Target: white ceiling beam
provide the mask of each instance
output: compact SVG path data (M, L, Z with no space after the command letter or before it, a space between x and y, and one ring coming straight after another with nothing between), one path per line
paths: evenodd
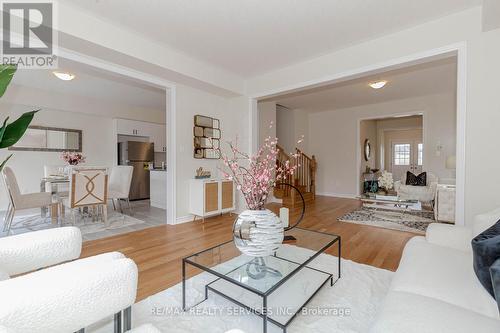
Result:
M79 47L74 41L79 39L136 59L159 68L159 77L187 85L193 85L193 79L224 90L220 93L244 94L244 79L223 69L181 53L133 31L116 26L67 3L59 2L58 11L58 30L64 34L74 37L72 44L69 48L81 53L89 52L87 43L82 43L81 49L74 49ZM66 48L65 42L67 37L59 41L62 46ZM171 77L163 77L169 73L176 77L174 81Z

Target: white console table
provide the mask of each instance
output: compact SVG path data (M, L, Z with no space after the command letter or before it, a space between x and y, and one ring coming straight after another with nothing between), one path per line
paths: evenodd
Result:
M234 182L230 180L212 179L191 179L189 185L190 200L189 201L190 213L194 215L195 220L197 216L202 217L203 221L205 217L212 216L225 213L230 212L235 210L235 193Z

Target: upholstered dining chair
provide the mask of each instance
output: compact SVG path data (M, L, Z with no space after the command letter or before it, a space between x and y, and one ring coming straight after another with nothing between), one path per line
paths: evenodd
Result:
M133 212L130 203L129 199L129 195L133 172L133 166L115 166L111 169L109 185L108 199L112 200L114 209L116 209L115 202L116 199L121 212L123 214L123 210L121 204L121 200L125 200L127 202L130 214L133 215Z
M107 216L108 184L108 176L106 168L87 168L73 168L70 175L70 186L69 197L63 200L63 205L64 205L71 210L72 219L74 224L76 224L75 210L86 207L89 209L97 210L97 215L101 215L106 226L108 225Z
M2 173L6 189L7 189L9 200L9 205L4 220L4 231L9 232L11 228L12 222L16 211L44 207L50 207L58 204L52 202L52 194L45 192L37 193L21 194L16 177L13 171L10 167L6 166L3 170ZM50 209L51 213L54 210Z

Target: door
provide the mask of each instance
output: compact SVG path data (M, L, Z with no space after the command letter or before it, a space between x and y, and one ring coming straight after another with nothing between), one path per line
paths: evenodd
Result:
M394 180L401 180L403 176L408 170L417 175L422 172L423 158L423 143L419 140L408 140L404 141L392 141L391 160L391 170Z
M234 191L233 186L233 181L222 181L222 186L221 191L222 189L221 200L221 207L223 210L233 208L233 201L234 203L233 196Z
M214 182L207 182L204 184L205 198L205 207L204 212L207 213L215 212L219 210L219 195L218 182L216 181Z

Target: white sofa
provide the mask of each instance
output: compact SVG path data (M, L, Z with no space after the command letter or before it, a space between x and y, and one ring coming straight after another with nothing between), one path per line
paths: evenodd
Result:
M416 200L420 201L424 203L429 203L434 200L438 183L438 177L430 172L427 172L427 186L416 186L406 185L406 174L403 174L402 179L394 183L394 189L397 193L400 198L406 200Z
M135 263L116 251L73 261L80 256L82 240L80 230L74 226L33 232L4 238L0 238L0 332L28 333L74 332L109 316L119 313L133 304L136 296L138 273ZM20 276L13 275L30 272ZM135 332L142 332L138 328Z
M492 225L500 219L500 209L476 217L472 228L461 227L442 224L430 224L425 237L421 236L412 238L405 247L400 265L391 283L390 290L372 328L371 333L411 332L420 333L454 333L467 332L496 333L500 332L500 317L496 301L482 286L474 273L472 259L471 239Z

